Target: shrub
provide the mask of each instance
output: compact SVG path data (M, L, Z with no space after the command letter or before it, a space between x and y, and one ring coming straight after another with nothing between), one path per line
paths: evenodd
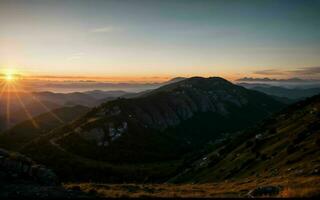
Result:
M291 154L295 152L297 149L295 146L295 145L292 144L288 146L286 150L287 152L287 154Z
M294 144L298 144L302 142L308 135L308 133L306 132L302 132L300 133L299 133L293 141Z
M320 146L320 138L317 138L316 140L316 144L319 148Z
M268 159L268 156L265 154L261 154L261 159L264 161Z
M250 141L247 141L245 146L247 147L245 148L249 148L252 147L254 145L253 141L249 140Z
M96 193L98 192L94 189L90 189L89 192L89 194L94 195L98 194Z
M81 187L79 186L73 186L69 189L76 191L81 191Z

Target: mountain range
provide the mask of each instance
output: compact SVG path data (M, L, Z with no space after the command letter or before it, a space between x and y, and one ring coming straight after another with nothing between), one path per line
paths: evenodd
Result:
M241 130L250 126L262 120L283 108L284 104L265 94L243 88L221 78L215 77L208 78L194 77L169 84L143 94L134 98L120 98L105 103L92 109L69 124L57 128L40 137L25 141L26 145L20 144L5 147L11 150L20 150L30 156L38 162L51 166L66 178L86 179L86 177L109 180L113 179L122 180L130 174L139 169L139 173L146 173L143 177L131 176L130 180L150 179L162 180L169 177L175 173L182 157L201 148L208 143L230 136L235 135ZM69 163L69 166L82 166L77 168L79 172L75 176L76 168L61 167L62 163ZM94 167L96 173L101 172L99 177L90 173ZM101 163L100 170L96 169L97 163ZM107 170L113 169L112 178ZM167 170L162 170L154 171L155 167ZM168 163L174 163L169 169ZM17 145L24 148L17 149ZM141 170L141 165L146 166ZM82 173L84 177L77 175ZM15 140L13 135L11 141Z
M20 152L52 169L62 181L75 183L91 181L109 183L122 183L126 182L137 183L203 184L214 183L231 187L227 183L237 184L237 188L245 188L240 191L236 189L238 195L256 196L263 189L254 190L253 186L264 186L272 183L272 195L277 195L285 191L283 187L294 187L285 180L299 181L303 176L305 183L298 182L302 188L312 183L318 191L316 182L320 168L320 140L319 136L320 124L320 95L289 105L272 96L237 85L218 77L203 78L199 77L179 79L156 89L136 94L112 93L118 97L91 108L82 105L62 107L17 124L12 128L0 134L0 147ZM101 99L101 92L92 91L87 93Z

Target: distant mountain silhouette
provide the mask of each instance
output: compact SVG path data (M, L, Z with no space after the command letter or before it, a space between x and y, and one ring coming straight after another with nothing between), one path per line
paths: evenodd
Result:
M247 88L265 93L269 95L271 95L279 97L284 97L288 98L292 100L301 100L305 98L310 97L315 95L320 94L320 87L310 88L288 88L276 86L273 86L265 84L255 84L242 83L238 84L241 85Z
M122 91L104 91L97 90L93 91L89 91L81 93L80 92L68 93L39 92L27 93L18 92L16 93L11 92L8 99L7 94L3 94L3 98L0 99L0 118L3 122L3 130L11 127L18 123L19 123L42 113L45 113L51 110L68 106L73 106L80 105L88 107L92 107L100 105L101 103L109 101L121 96L132 94Z
M264 78L257 78L247 77L243 77L245 78L241 78L235 81L253 82L309 82L314 81L316 80L311 80L298 78L296 77L297 78L282 79L278 79L266 78L268 77Z

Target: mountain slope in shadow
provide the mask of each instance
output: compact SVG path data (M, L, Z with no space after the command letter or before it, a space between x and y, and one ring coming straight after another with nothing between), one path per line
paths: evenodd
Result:
M320 94L290 106L285 110L252 129L248 130L236 137L215 146L213 151L207 154L203 155L193 163L189 163L185 171L174 178L170 181L177 182L194 182L203 183L208 182L250 178L257 179L266 179L274 177L281 177L284 179L291 177L305 177L306 181L308 176L320 176L320 139L319 135L320 131Z

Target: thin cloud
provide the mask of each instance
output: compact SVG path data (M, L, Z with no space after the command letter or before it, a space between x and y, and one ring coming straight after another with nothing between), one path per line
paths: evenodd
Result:
M91 30L90 32L95 33L108 33L112 32L116 30L114 27L110 26L105 26L107 27L102 27L96 28Z
M251 82L309 82L314 80L311 80L297 78L281 79L274 79L266 77L264 78L257 78L249 77L245 77L243 78L238 79L235 81Z
M269 70L263 70L255 71L254 74L261 75L272 75L270 76L275 75L285 75L285 72L283 71L271 69L267 69Z
M290 71L292 73L296 75L313 75L320 74L320 66L315 66L313 67L301 68L301 69Z
M82 53L77 53L79 54L75 54L67 58L67 60L71 61L76 60L77 60L81 59L84 54Z
M320 75L320 66L314 66L312 67L302 67L298 69L294 70L279 70L273 69L261 70L253 72L253 74L259 75L263 75L274 76L279 75L296 76L311 76Z
M12 76L14 76L16 78L22 78L22 75L20 74L12 74ZM1 79L7 76L6 74L0 73L0 79Z

